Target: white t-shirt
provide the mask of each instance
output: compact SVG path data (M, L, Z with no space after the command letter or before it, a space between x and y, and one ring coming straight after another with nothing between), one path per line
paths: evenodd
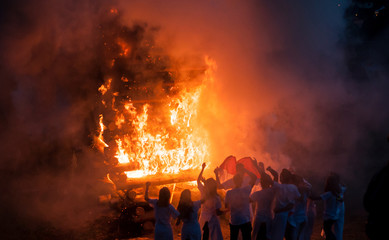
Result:
M216 209L220 209L222 207L221 205L221 201L219 196L216 196L212 198L205 199L206 192L205 194L205 188L203 184L201 182L199 185L198 183L198 188L201 194L201 198L206 200L205 201L201 206L200 220L201 222L205 222L210 220L212 216L217 216L216 213Z
M164 225L169 225L170 227L170 218L176 219L179 215L179 213L170 203L168 207L161 207L157 206L158 199L148 199L148 203L150 203L154 209L155 215L156 223Z
M244 186L246 187L237 188L227 191L225 198L225 202L229 207L231 212L230 215L231 215L230 222L233 225L240 225L245 223L250 222L251 216L250 205L250 201L249 197L251 192L252 186Z
M256 210L255 217L258 221L263 222L267 221L271 219L272 219L272 205L275 194L275 190L272 188L265 188L265 189L252 193L250 197L252 201L256 202Z
M322 194L320 196L324 202L324 206L323 219L326 220L334 220L338 219L341 206L343 202L337 201L336 196L329 191Z
M281 184L277 182L274 182L273 187L275 190L275 209L280 209L285 207L290 203L294 204L296 199L300 197L300 194L297 187L295 185L291 184Z

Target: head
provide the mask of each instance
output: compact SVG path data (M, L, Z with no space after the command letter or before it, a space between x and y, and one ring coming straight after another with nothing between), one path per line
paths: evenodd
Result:
M292 183L292 174L289 170L285 169L283 169L280 174L280 179L281 183L285 184L289 184Z
M179 203L181 203L185 204L190 203L192 202L191 197L191 193L189 189L186 189L182 191L180 198Z
M205 182L205 186L207 198L208 197L216 196L217 194L217 184L216 180L212 178L208 178Z
M180 213L181 218L184 219L189 218L190 214L193 210L193 203L191 199L191 193L189 189L186 189L182 191L177 209Z
M331 191L334 195L338 195L341 191L340 184L340 178L338 174L334 173L330 173L326 180L325 187L324 191L326 192Z
M131 190L131 191L129 190L128 192L127 190L125 195L127 200L132 201L134 201L136 197L136 192Z
M233 180L236 188L238 188L242 186L243 178L243 176L239 174L235 174L237 175L234 175Z
M236 166L236 173L242 175L244 174L244 169L245 171L244 165L240 163L237 163Z
M301 186L304 182L303 178L301 176L294 174L292 176L292 182L290 182L298 187Z
M271 178L268 174L265 173L261 175L260 182L262 189L264 189L268 188L272 186L273 182Z
M166 187L164 187L160 189L159 193L158 206L161 207L168 207L170 203L170 190Z

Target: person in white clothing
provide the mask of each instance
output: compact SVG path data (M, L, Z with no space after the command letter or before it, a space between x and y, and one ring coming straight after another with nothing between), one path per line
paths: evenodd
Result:
M243 172L248 174L251 180L248 186L242 186L243 180L242 174L238 174L234 175L233 180L235 185L233 189L227 191L225 198L225 206L230 212L230 240L238 240L239 231L241 231L243 240L251 240L251 229L252 231L251 221L250 200L249 196L257 178L255 174L243 168Z
M250 199L254 202L255 206L255 214L251 239L256 240L266 240L270 238L271 222L273 217L272 210L272 204L274 199L275 193L274 189L272 188L273 182L269 175L263 171L260 172L261 176L260 182L262 189L251 194Z
M334 227L334 231L336 238L336 240L342 240L343 238L343 228L344 224L345 208L344 202L343 200L340 204L340 207L338 219L335 222ZM346 190L346 186L343 184L341 184L340 187L341 192L340 193L340 198L344 199L344 194Z
M218 216L223 213L220 211L221 207L221 202L220 198L217 193L217 182L212 178L207 179L203 185L202 179L203 179L202 175L205 167L205 163L203 163L202 168L197 180L198 188L201 194L201 198L204 202L201 207L201 211L199 220L200 226L203 232L203 240L209 240L207 239L216 240L223 240L220 223Z
M312 200L323 200L324 204L323 221L323 229L325 233L326 240L337 240L336 236L332 230L334 223L338 220L341 207L343 203L343 199L341 194L341 190L340 186L339 177L337 174L331 173L329 177L327 178L325 186L325 193L321 194L319 197L315 197L311 196Z
M288 220L285 236L285 240L295 240L299 239L302 234L302 232L307 221L307 200L311 189L311 185L304 179L300 176L293 174L292 178L294 183L297 187L301 195L296 201L293 209L289 215Z
M154 239L159 240L173 240L173 233L170 222L171 218L175 219L179 216L179 212L170 204L170 192L167 187L163 187L159 192L159 199L151 199L148 197L148 193L150 182L146 182L146 187L144 199L150 204L151 204L154 209L154 213L156 222L155 224Z
M272 224L271 236L271 240L281 240L284 238L289 212L293 209L295 202L300 196L300 194L296 186L292 184L292 174L287 169L283 169L280 175L280 180L282 184L277 183L279 182L274 182L273 188L275 189L275 202L274 213L275 215Z
M179 225L182 220L183 224L181 231L181 240L201 240L201 230L200 225L197 218L199 209L200 209L202 201L200 200L193 202L191 198L191 193L189 189L186 189L182 191L177 209L180 214L175 225Z
M302 232L300 235L299 240L310 240L313 232L314 223L316 216L316 203L312 199L308 198L307 203L307 220L306 224L305 224Z

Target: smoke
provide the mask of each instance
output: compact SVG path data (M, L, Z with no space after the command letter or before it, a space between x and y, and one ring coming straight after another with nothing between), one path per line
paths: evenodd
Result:
M375 52L386 50L387 29L374 36L374 43L347 31L354 21L343 17L350 3L342 1L248 1L244 3L237 1L156 1L119 1L112 3L101 1L31 1L5 2L1 8L0 30L3 34L0 40L2 87L0 91L1 157L0 165L3 191L1 216L11 216L21 224L37 220L51 222L56 226L76 225L94 218L99 212L91 213L90 209L98 209L92 199L105 189L97 183L104 175L103 158L91 148L97 124L97 87L103 83L107 72L100 26L109 21L109 10L113 7L117 8L120 16L119 24L133 30L138 25L143 32L153 27L160 30L151 32L156 43L173 57L209 55L216 63L215 81L204 91L201 113L204 126L210 130L211 148L210 162L217 166L227 156L232 154L238 157L253 156L277 168L290 167L319 186L330 171L338 172L349 187L350 198L357 197L356 208L371 175L384 164L388 154L385 138L389 131L387 103L387 63L383 55L378 54L355 60L351 55L365 46ZM367 74L362 81L350 72L349 61L357 61ZM359 40L356 48L355 39Z
M125 22L130 25L134 20L144 20L149 23L161 26L163 32L158 41L175 55L191 52L212 56L218 66L214 84L207 89L215 95L206 97L203 109L204 122L211 131L211 163L218 164L227 156L232 154L238 157L253 156L277 168L290 167L314 183L316 192L322 191L325 177L332 171L340 173L349 190L350 208L361 208L361 199L371 175L385 164L388 154L386 139L389 130L386 123L389 116L385 106L387 100L386 65L383 53L352 57L367 47L372 52L387 52L386 47L383 43L387 36L386 32L374 35L373 41L367 41L355 28L359 24L352 16L354 3L347 1L327 1L323 2L301 1L248 1L244 3L233 1L172 1L168 4L161 1L120 2ZM355 74L356 70L364 73L365 81L360 80L361 74ZM356 63L358 67L350 68L350 63Z

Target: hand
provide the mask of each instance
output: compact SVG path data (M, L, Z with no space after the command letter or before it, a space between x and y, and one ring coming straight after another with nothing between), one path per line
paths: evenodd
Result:
M271 166L269 166L265 169L269 171L272 170Z
M206 167L206 163L204 162L202 165L202 169L204 169Z
M149 182L150 181L146 182L146 187L148 187L152 184Z

